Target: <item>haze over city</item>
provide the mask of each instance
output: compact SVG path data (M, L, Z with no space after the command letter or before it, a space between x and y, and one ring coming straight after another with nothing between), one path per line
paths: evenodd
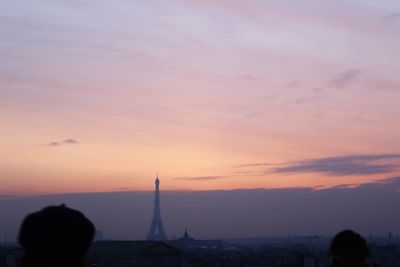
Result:
M51 204L67 203L86 212L111 239L139 239L145 236L151 216L155 175L160 173L162 210L167 235L180 235L187 226L199 237L235 237L304 234L332 234L344 228L353 227L365 234L372 233L400 232L400 216L395 209L400 199L400 105L400 78L398 74L400 53L400 4L398 0L294 1L136 1L40 0L36 1L4 0L0 9L0 213L5 214L0 231L14 238L20 221L30 211Z

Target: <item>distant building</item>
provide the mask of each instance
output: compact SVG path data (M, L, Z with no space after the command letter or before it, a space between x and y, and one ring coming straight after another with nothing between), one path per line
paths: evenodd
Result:
M95 236L94 240L96 241L100 241L104 240L103 233L101 230L96 230Z
M182 237L181 237L176 240L169 241L169 243L175 246L180 248L185 251L208 250L220 250L224 249L224 243L220 240L198 240L191 237L188 233L187 229L185 229L185 231Z
M145 267L149 266L176 267L184 266L184 256L183 251L162 241L99 241L93 243L88 255L89 262L92 266L103 267Z
M8 246L6 247L0 246L0 267L16 267L22 257L23 253L22 249L20 247L12 246Z
M305 254L304 257L304 262L303 266L306 267L319 267L318 262L318 261L317 257L307 254Z
M164 230L162 221L161 216L160 200L159 191L159 186L160 182L157 173L157 177L155 181L155 197L153 215L149 231L146 237L146 240L167 240L167 237Z
M194 239L190 237L188 233L187 228L185 228L185 230L184 235L180 238L178 238L178 240L185 241L190 241L194 240Z

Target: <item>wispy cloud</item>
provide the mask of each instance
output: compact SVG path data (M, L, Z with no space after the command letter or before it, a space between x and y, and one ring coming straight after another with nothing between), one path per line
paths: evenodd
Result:
M261 170L262 171L258 170L247 170L243 171L235 171L234 173L238 176L263 176L265 175L265 171Z
M331 81L330 84L332 87L339 88L343 88L358 78L362 72L360 70L354 69L350 69L336 75Z
M391 24L396 23L394 24L400 23L400 14L399 12L396 12L388 14L382 18L382 21L385 23Z
M398 188L400 187L400 176L394 176L396 177L391 177L383 179L380 179L373 182L361 184L360 186L367 186L372 187L370 186L377 187L389 187L393 189Z
M331 187L326 187L320 188L323 190L330 190L335 189L339 190L346 189L385 189L396 190L394 191L400 190L400 176L396 176L392 177L386 178L364 183L356 183L342 184Z
M74 139L66 139L62 141L53 141L46 144L48 146L52 146L52 147L64 145L72 145L79 144L80 142Z
M180 180L197 181L203 181L214 180L228 178L228 176L202 176L198 177L182 177L174 178L174 180Z
M394 161L400 160L400 154L369 154L367 155L348 155L329 157L318 158L278 163L253 163L239 164L232 167L236 168L240 170L235 172L238 175L247 175L256 176L272 174L284 174L307 173L317 173L335 176L364 175L369 175L389 173L397 170L398 163Z
M66 139L61 143L66 144L78 144L79 142L79 141L72 139Z
M297 173L320 173L328 175L337 176L360 175L367 175L380 174L392 172L397 169L397 165L386 161L396 159L400 159L400 154L383 154L381 155L351 155L332 157L305 160L289 163L285 166L279 167L272 169L272 173L280 173L284 174Z
M234 166L234 168L252 167L267 166L279 165L275 163L249 163L247 164L239 164Z
M58 142L51 142L46 145L51 146L57 146L61 144Z

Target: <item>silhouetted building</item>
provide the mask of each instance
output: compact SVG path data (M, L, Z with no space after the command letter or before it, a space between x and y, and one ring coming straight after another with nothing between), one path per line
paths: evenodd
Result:
M104 240L103 233L101 230L96 230L95 235L94 241L95 239L95 241L99 241Z
M161 216L160 201L159 190L159 186L160 182L157 173L157 177L155 181L156 188L155 189L155 200L154 204L153 217L152 219L150 228L146 238L148 240L167 240L167 237L164 230L162 221Z
M184 256L183 251L175 247L160 241L99 241L93 243L92 247L89 253L89 264L99 267L145 267L149 266L154 267L179 267L184 265Z
M175 240L169 241L170 244L183 250L186 252L189 251L209 251L214 250L214 251L226 249L224 243L220 240L213 239L209 240L198 240L193 238L189 236L187 229L185 229L184 235L181 237Z
M0 267L14 267L19 266L19 264L23 255L23 252L22 248L14 246L10 246L4 247L6 246L0 246Z
M194 239L190 237L188 233L186 227L185 230L184 235L180 238L177 240L186 241L190 241L194 240Z

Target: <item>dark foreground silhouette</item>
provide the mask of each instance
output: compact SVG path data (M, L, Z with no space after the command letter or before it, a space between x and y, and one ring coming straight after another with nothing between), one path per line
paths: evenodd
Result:
M69 208L64 205L58 206L49 206L37 212L29 214L24 220L21 226L19 234L19 242L25 252L20 264L21 267L65 267L82 267L85 255L93 239L95 231L94 225L79 211Z
M21 226L19 236L19 242L24 251L19 267L83 267L85 257L94 237L95 229L94 225L79 211L61 205L59 206L50 206L28 215L24 220ZM128 262L133 266L192 266L185 263L196 262L196 258L200 257L198 266L239 266L245 258L229 260L226 256L213 258L208 260L207 256L216 254L212 251L208 254L202 250L190 250L198 241L186 238L176 240L173 246L163 242L149 241L104 241L96 242L92 248L90 255L93 266L115 266L119 264L118 260L122 260L126 263ZM366 241L361 235L351 230L346 230L337 234L333 239L330 247L331 257L331 267L378 267L378 265L369 263L370 251ZM290 255L285 254L285 262L290 265L275 265L279 266L304 266L306 259L302 253L298 261ZM259 255L258 260L264 259L266 255ZM221 248L217 253L228 253ZM254 262L256 267L257 259L247 259ZM188 258L185 261L184 252ZM274 251L274 258L278 254Z
M378 265L369 263L367 261L370 255L370 250L365 239L359 234L351 230L345 230L338 233L333 239L330 247L330 251L332 256L332 260L331 267L369 267L371 266L378 267Z

